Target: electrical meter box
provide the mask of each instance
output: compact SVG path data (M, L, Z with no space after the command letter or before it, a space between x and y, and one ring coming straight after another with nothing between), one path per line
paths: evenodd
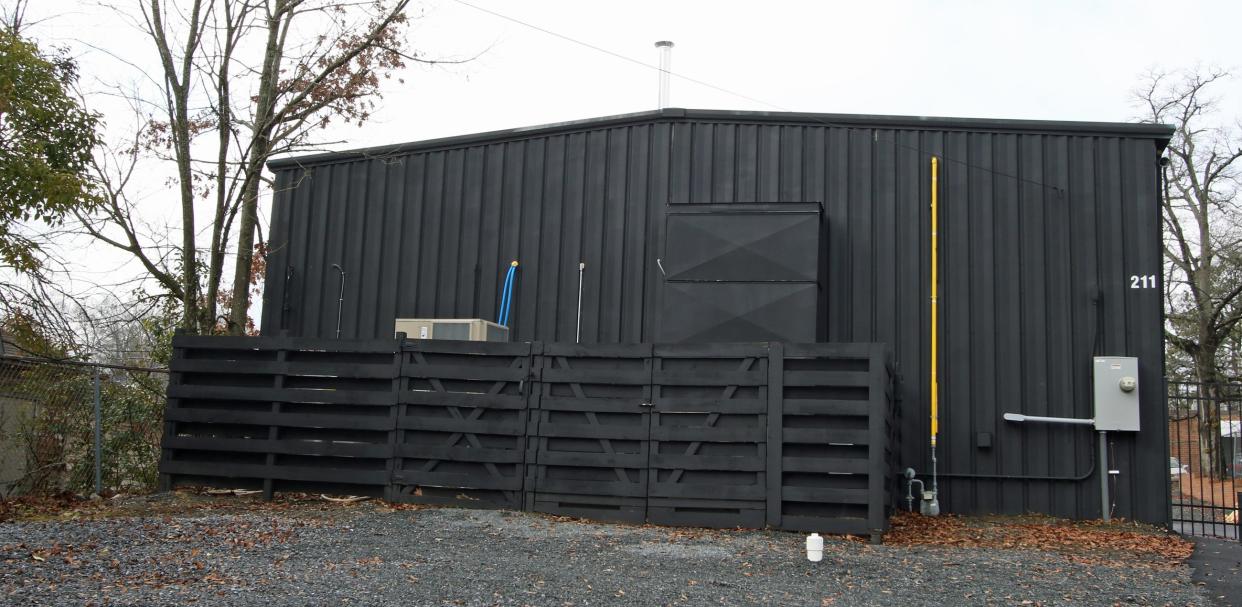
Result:
M1131 357L1095 357L1093 366L1095 418L1095 429L1102 431L1139 431L1140 396L1138 386L1138 359Z

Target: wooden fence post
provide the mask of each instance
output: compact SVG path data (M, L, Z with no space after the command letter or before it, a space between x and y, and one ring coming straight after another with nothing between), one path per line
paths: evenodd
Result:
M394 474L398 460L397 451L400 435L404 432L398 428L398 421L403 413L401 401L401 393L407 389L403 369L404 356L403 351L403 344L408 336L403 332L397 332L395 336L395 350L393 360L392 400L390 407L390 421L391 425L388 435L388 444L389 450L387 466L388 482L383 491L383 499L390 502L395 500L395 490Z
M284 387L288 347L288 330L281 330L278 335L280 347L276 354L277 372L273 380L273 387L278 394ZM270 501L274 494L274 481L270 473L275 468L277 454L272 450L268 451L265 462L267 472L263 478L262 491L263 499ZM269 449L275 446L279 440L279 425L270 425L268 437ZM279 418L282 406L280 401L272 401L271 408L274 420Z
M536 341L532 342L528 362L528 371L525 386L525 428L522 471L523 480L522 491L522 509L526 511L534 511L534 505L536 485L535 476L537 472L538 431L540 413L539 409L543 389L542 378L542 371L544 364L544 343Z
M169 420L169 412L179 406L179 399L167 397L174 386L179 384L181 380L181 373L175 370L176 363L185 356L184 348L179 346L180 337L186 333L183 328L176 328L174 333L169 375L164 416L161 456L158 478L158 490L162 492L172 491L174 483L172 475L167 470L172 458L173 450L167 446L167 438L177 436L176 422Z
M766 523L768 527L780 527L782 520L782 502L783 414L783 404L784 344L780 342L771 342L768 349L767 423L766 454L767 469L766 473L767 489Z
M868 525L870 529L870 541L874 544L881 543L886 524L885 500L883 498L888 488L888 464L885 454L888 438L887 434L891 401L889 395L890 383L884 347L877 344L870 346L868 390L868 461Z

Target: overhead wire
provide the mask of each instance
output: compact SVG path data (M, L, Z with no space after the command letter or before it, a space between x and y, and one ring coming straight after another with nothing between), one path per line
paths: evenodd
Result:
M452 0L456 3L493 16L597 52L658 72L664 71L661 67L547 28L462 0ZM873 135L873 141L886 143L895 147L913 151L930 156L934 154L942 160L1020 182L1053 190L1058 196L1064 198L1065 188L987 167L949 156L945 156L943 152L928 150L922 147L902 143L894 139L879 139L878 132ZM668 74L678 79L784 112L796 113L795 110L704 81L684 74L668 70ZM826 126L849 130L858 126L833 122L813 115L800 114L806 118Z
M453 0L457 3L494 16L595 51L646 68L654 70L658 72L663 71L661 67L643 61L533 24L462 0ZM685 81L779 110L784 111L791 111L784 107L731 90L694 78L668 70L669 74Z

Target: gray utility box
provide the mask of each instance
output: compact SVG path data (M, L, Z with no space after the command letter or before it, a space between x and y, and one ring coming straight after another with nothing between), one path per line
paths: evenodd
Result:
M396 318L395 323L395 333L405 333L408 339L425 339L504 342L509 341L509 327L481 319L414 319Z
M1138 385L1138 359L1131 357L1094 357L1093 373L1094 379L1095 429L1102 431L1140 431L1140 399Z

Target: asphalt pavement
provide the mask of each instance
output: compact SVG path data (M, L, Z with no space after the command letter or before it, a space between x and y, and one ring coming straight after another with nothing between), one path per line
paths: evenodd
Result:
M1215 607L1242 607L1242 543L1235 539L1230 540L1214 538L1192 537L1195 546L1195 550L1188 563L1193 568L1192 581L1203 585L1205 593Z

